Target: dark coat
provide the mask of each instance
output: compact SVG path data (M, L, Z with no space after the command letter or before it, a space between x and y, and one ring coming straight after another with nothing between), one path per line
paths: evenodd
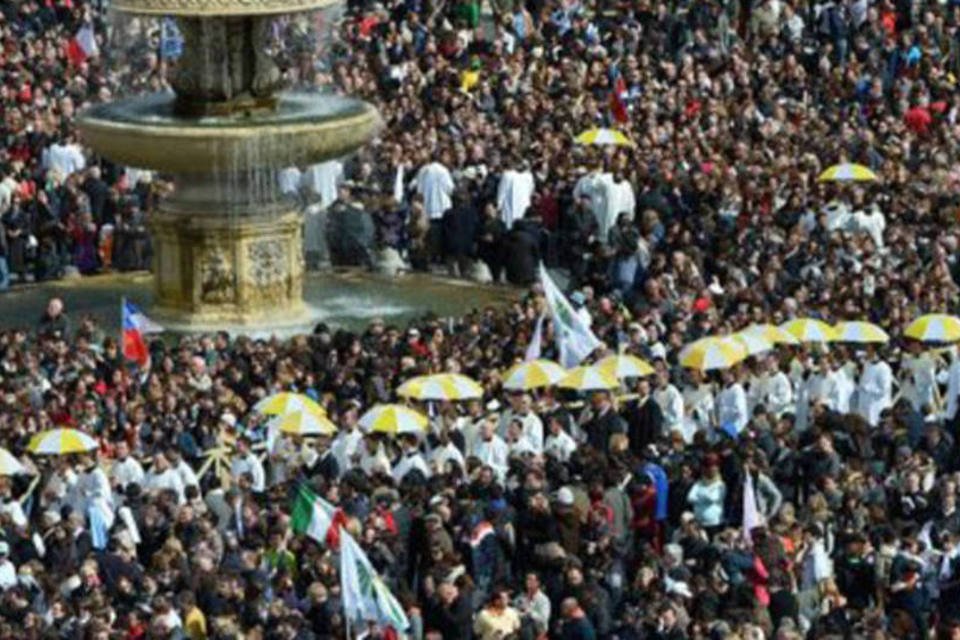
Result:
M442 223L443 235L443 249L445 254L449 256L475 256L475 239L480 222L480 216L478 210L471 204L467 203L450 209L444 214Z
M527 286L536 280L538 266L540 262L540 228L535 222L523 219L516 222L511 230L507 235L505 242L504 264L508 281L515 285Z
M658 404L649 397L644 404L640 405L638 401L634 400L628 403L625 412L625 417L628 424L628 434L631 451L638 456L642 455L645 448L656 441L662 435L663 416Z

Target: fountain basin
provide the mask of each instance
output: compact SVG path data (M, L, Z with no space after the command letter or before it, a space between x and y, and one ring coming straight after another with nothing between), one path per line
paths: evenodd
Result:
M361 100L306 92L279 93L276 112L216 117L182 117L174 114L175 96L171 93L161 93L94 106L82 115L78 124L85 142L107 157L124 165L173 173L213 174L234 172L241 167L245 170L309 164L344 155L363 145L379 131L382 123L376 109Z
M112 0L112 8L123 12L136 14L205 17L271 15L318 9L334 4L339 0Z

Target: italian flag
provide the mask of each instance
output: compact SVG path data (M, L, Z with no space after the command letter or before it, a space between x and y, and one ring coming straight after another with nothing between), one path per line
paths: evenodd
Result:
M346 517L342 509L337 508L316 494L307 485L301 485L295 499L292 511L292 530L299 535L306 535L319 543L335 549L339 547L339 528L346 523Z

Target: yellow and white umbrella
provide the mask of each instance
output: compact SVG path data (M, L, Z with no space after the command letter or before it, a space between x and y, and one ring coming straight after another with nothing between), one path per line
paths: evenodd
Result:
M580 391L590 391L611 390L619 387L619 382L615 377L593 366L582 366L573 368L569 371L567 376L557 385L562 388Z
M57 428L39 433L32 437L27 448L30 452L39 455L65 455L90 452L96 450L99 446L96 440L89 435L76 429L66 428Z
M619 354L605 357L599 361L594 365L597 369L619 380L630 378L646 377L655 373L655 369L650 364L638 357L627 354Z
M708 337L696 341L688 345L681 350L679 359L682 366L703 371L730 368L745 359L748 355L746 347L737 341L727 338Z
M578 144L585 145L604 145L627 146L632 146L633 142L623 133L615 129L599 128L595 128L584 131L574 139Z
M742 332L729 335L729 339L739 343L746 349L749 356L757 355L768 352L774 349L775 345L761 334L757 333Z
M304 412L313 414L319 417L326 417L326 411L316 402L306 395L292 392L280 392L267 397L256 403L254 410L262 414L278 416L293 412Z
M781 328L801 342L807 343L822 342L831 342L836 340L836 333L833 328L827 323L820 320L809 318L801 318L792 320L780 325Z
M936 343L947 342L954 342L960 339L960 319L946 314L927 314L916 319L905 329L904 334L908 337L919 341Z
M444 401L455 401L479 398L483 396L483 389L480 384L465 375L464 374L438 374L416 377L402 384L397 391L398 396L421 400Z
M373 407L362 416L359 421L359 426L369 433L402 434L423 434L427 425L427 418L418 412L402 405L392 404L384 404Z
M319 436L324 435L331 436L337 433L337 426L325 416L319 416L314 413L306 411L293 411L274 418L269 425L269 429L276 429L285 435L302 436Z
M552 361L544 359L539 359L521 363L510 368L504 375L503 387L508 390L521 391L552 386L557 384L566 377L567 371L560 365Z
M26 467L14 456L6 449L0 447L0 476L4 476L25 475L30 473Z
M876 174L867 167L859 164L851 163L841 163L830 167L821 173L817 180L821 182L849 182L876 181L878 178Z
M754 334L759 335L774 345L797 345L801 342L794 336L776 325L768 324L753 324L739 332L741 334Z
M869 343L877 343L884 344L890 341L890 336L880 327L872 323L861 321L850 321L848 322L841 322L835 325L834 329L836 336L836 341L840 342L866 344Z

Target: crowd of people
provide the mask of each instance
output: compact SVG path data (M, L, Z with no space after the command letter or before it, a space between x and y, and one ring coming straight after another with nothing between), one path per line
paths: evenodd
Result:
M71 318L55 300L37 325L0 333L0 441L33 473L0 479L0 637L312 638L345 636L336 548L291 533L289 505L303 483L332 503L406 609L411 628L353 627L353 634L441 639L565 638L960 638L960 516L957 511L959 358L901 338L904 325L924 312L958 312L958 10L952 1L563 2L392 1L350 5L324 61L296 59L297 84L332 85L376 104L387 124L378 141L352 158L281 175L307 211L307 263L365 263L376 248L391 247L418 270L445 263L454 273L530 285L540 262L569 272L571 297L607 348L645 357L657 371L624 391L573 398L555 390L508 394L501 373L524 356L544 303L537 287L511 308L471 310L454 319L426 318L403 328L376 321L361 334L318 327L313 335L283 341L214 335L151 343L151 369L135 369L91 318ZM130 88L163 89L174 66L148 47L119 71L105 64L82 29L107 46L104 4L77 0L28 0L0 4L0 284L144 265L150 253L147 218L168 184L91 156L75 139L76 110ZM804 316L876 322L894 337L886 347L783 347L716 375L679 367L679 348L698 337ZM401 381L431 371L465 372L484 384L482 400L432 406L429 430L421 439L368 436L356 427L360 413L392 399ZM286 440L264 452L265 420L250 409L259 398L292 389L318 399L341 432L331 440ZM30 435L61 424L96 435L99 451L80 457L37 457L25 452ZM875 170L873 183L818 183L823 168L847 160ZM617 127L634 143L627 146L577 145L574 136L591 127ZM744 492L750 486L760 524L744 531ZM223 445L232 451L219 474L206 455ZM323 244L324 231L346 227L352 242ZM558 357L551 322L543 330L543 356ZM90 520L105 507L110 526Z

